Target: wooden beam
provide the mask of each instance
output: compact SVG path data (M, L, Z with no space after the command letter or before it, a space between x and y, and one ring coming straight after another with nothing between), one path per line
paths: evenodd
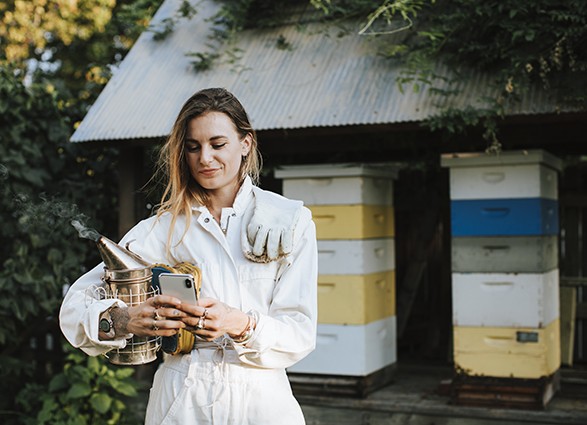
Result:
M563 287L587 287L587 277L567 277L561 276L560 279L560 286Z
M123 235L136 223L137 219L135 214L136 208L135 196L137 185L137 177L139 174L141 164L140 160L142 157L142 149L138 147L125 147L120 149L119 166L119 188L118 192L119 200L118 223L118 233L120 238Z
M574 341L576 316L577 298L576 294L577 290L576 287L562 286L560 289L560 305L561 349L561 363L568 366L573 366Z

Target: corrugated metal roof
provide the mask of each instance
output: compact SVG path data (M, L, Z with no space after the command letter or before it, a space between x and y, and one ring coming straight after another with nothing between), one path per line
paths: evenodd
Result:
M73 142L163 137L167 135L183 103L197 90L208 87L225 87L239 98L249 113L253 126L258 130L398 123L422 120L438 112L437 105L463 107L479 97L490 84L489 78L479 75L461 80L458 85L463 94L448 98L434 94L427 90L402 92L395 81L401 69L376 54L374 39L356 34L341 35L339 30L316 23L300 25L293 24L271 29L244 31L236 46L243 56L234 63L223 63L208 71L195 72L186 53L208 51L210 24L208 19L217 12L219 5L211 0L193 1L199 13L190 20L181 20L170 35L163 41L154 40L152 31L141 35L71 138ZM548 101L535 93L523 101L512 114L532 114L553 111ZM153 18L153 25L175 14L181 0L166 0ZM277 49L277 39L283 36L292 49Z

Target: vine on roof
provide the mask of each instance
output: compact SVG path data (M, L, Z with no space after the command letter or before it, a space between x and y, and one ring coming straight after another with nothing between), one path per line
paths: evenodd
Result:
M239 56L235 46L239 34L245 29L273 27L290 23L294 16L301 27L305 21L312 20L337 25L342 22L352 22L358 34L371 39L378 47L380 54L404 66L397 83L402 89L427 90L448 97L458 94L457 85L469 71L491 74L492 80L487 92L493 94L481 99L475 99L464 109L445 109L425 123L433 130L442 129L451 134L463 132L472 127L483 127L488 144L496 147L498 124L530 89L539 90L549 95L560 108L584 108L587 103L587 49L583 48L587 40L587 3L583 0L536 0L529 2L514 0L224 0L220 10L212 19L213 28L207 52L191 52L196 71L208 70L220 61L236 64ZM446 74L438 73L438 63L446 65L454 77L449 81ZM293 48L281 35L276 41L276 48ZM443 89L439 90L439 81L443 82Z

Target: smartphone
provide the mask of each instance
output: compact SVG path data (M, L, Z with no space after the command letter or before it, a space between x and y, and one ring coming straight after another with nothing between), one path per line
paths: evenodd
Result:
M161 273L159 276L159 284L162 294L173 296L180 299L184 303L197 304L197 293L192 274L166 273Z

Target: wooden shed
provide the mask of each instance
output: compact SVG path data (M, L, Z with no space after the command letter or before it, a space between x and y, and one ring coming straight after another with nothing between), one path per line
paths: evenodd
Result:
M110 144L120 149L120 190L119 231L123 232L149 213L139 189L149 177L146 153L166 137L183 102L197 90L207 87L225 87L237 95L247 110L258 133L267 173L263 175L262 186L282 193L282 180L274 177L273 170L282 166L344 164L392 164L398 171L394 183L396 305L398 362L420 361L444 364L452 363L451 231L448 169L441 167L441 155L457 152L483 152L488 146L478 133L446 139L420 125L443 108L462 108L489 94L490 76L473 74L453 85L464 94L447 98L428 90L402 90L395 81L402 69L398 65L375 54L375 41L348 28L336 29L316 22L311 11L301 11L280 27L245 31L212 69L195 72L190 53L207 52L212 18L220 6L211 0L193 2L198 12L191 20L178 20L170 36L157 41L153 32L143 32L71 138L74 143ZM587 129L587 111L563 111L542 92L530 93L510 110L499 129L504 150L544 150L562 160L558 188L560 227L559 256L563 365L587 364L587 234L583 230L587 222L587 147L584 140ZM166 0L153 18L153 28L176 14L180 0Z

